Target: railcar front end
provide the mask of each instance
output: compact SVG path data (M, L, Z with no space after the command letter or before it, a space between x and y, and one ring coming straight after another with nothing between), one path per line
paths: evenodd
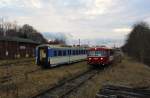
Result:
M97 66L100 67L111 64L112 63L114 58L112 54L112 50L108 48L104 47L106 48L102 47L104 48L100 47L95 47L97 48L91 48L88 50L88 54L87 61L89 65Z

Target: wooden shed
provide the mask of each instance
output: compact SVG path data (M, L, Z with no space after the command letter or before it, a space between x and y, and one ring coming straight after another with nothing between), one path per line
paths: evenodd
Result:
M41 43L37 42L36 42L32 40L20 38L14 37L0 37L0 59L8 59L23 58L34 57L35 53L35 47Z

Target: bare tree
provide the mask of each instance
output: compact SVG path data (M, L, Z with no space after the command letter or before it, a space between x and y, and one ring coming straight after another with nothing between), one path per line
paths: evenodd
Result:
M150 40L150 29L148 24L144 22L142 22L135 24L133 27L133 29L128 36L127 40L124 46L122 47L124 51L125 52L129 55L133 57L139 61L150 64L150 52L149 54L150 48L150 44L149 46Z

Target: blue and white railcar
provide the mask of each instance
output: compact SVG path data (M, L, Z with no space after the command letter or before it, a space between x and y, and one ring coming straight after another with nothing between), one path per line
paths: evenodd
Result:
M44 45L40 45L36 47L36 64L41 66L44 67L52 67L63 64L69 64L75 62L82 61L80 60L85 60L87 57L87 50L86 48L76 47L63 47L54 45L42 44Z

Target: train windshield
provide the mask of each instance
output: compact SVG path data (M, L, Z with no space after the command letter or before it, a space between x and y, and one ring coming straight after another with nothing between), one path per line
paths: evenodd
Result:
M89 51L88 56L107 56L107 52L105 51Z

